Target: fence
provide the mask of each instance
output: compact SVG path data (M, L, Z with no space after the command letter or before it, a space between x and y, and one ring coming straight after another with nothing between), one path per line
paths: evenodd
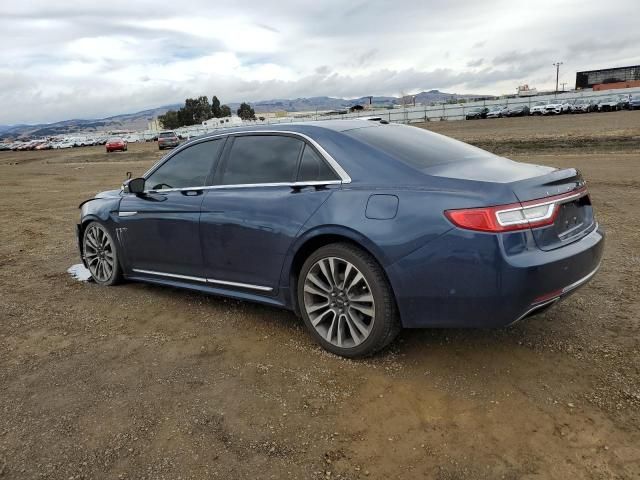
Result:
M315 114L303 116L267 119L263 121L250 122L249 124L276 124L318 120L350 119L375 116L393 123L414 123L432 121L449 121L464 120L467 112L476 107L513 106L525 105L530 108L537 103L545 103L560 98L565 101L572 103L579 98L588 98L596 102L610 96L627 95L640 96L640 88L629 88L624 90L588 91L532 96L480 101L454 104L443 104L430 106L424 105L413 106L402 108L366 110L352 113L327 115ZM220 126L216 127L198 126L177 128L177 133L189 137L205 134L229 127Z

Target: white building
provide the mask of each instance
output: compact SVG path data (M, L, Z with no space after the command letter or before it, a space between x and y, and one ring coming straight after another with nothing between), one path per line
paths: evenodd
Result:
M230 116L232 117L213 118L203 121L202 124L203 126L211 128L238 126L244 124L241 118L235 115Z

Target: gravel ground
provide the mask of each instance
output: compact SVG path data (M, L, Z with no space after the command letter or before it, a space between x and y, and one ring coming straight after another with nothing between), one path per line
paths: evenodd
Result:
M128 169L139 175L160 156L154 144L133 144L127 153L104 154L103 146L52 152L0 152L0 478L42 479L359 478L516 479L558 478L629 479L640 477L640 216L635 212L640 194L640 147L629 142L602 147L603 137L632 138L640 136L640 111L551 118L518 118L493 121L429 123L426 127L501 151L513 151L514 159L558 166L578 166L588 180L597 216L608 232L603 268L589 285L545 313L506 329L405 331L390 349L369 360L351 361L328 354L315 345L293 314L266 307L167 288L131 283L107 289L73 280L65 270L78 261L74 235L78 203L96 192L118 185ZM592 143L562 141L568 137L589 138ZM512 147L529 140L528 151ZM548 142L562 144L555 152Z

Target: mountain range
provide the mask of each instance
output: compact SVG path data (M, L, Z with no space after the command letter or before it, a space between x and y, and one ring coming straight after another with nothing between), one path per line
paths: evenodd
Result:
M98 119L72 119L46 124L24 125L0 125L0 136L6 139L33 138L62 134L76 134L120 130L138 131L147 129L148 121L171 110L179 109L183 104L172 104L137 112L119 115ZM365 105L369 103L370 96L350 99L320 96L313 97L290 99L276 99L251 102L256 114L267 112L280 111L294 112L311 111L344 110L356 105ZM478 98L483 96L468 94L461 95L442 92L435 90L431 90L404 97L404 104L409 105L414 102L423 104L448 102L453 99L470 98ZM373 105L381 107L390 107L403 104L403 98L390 96L371 96ZM239 107L240 102L227 103L233 112Z

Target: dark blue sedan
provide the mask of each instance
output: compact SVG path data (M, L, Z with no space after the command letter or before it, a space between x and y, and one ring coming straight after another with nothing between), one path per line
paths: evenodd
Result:
M390 343L402 327L497 327L509 325L554 303L590 280L599 268L604 243L582 175L575 169L559 169L516 162L440 135L414 127L353 120L237 128L201 137L180 146L141 177L126 182L120 190L105 192L83 203L78 235L82 259L99 285L112 285L124 279L185 288L288 308L300 315L315 339L329 351L350 357L372 354Z

